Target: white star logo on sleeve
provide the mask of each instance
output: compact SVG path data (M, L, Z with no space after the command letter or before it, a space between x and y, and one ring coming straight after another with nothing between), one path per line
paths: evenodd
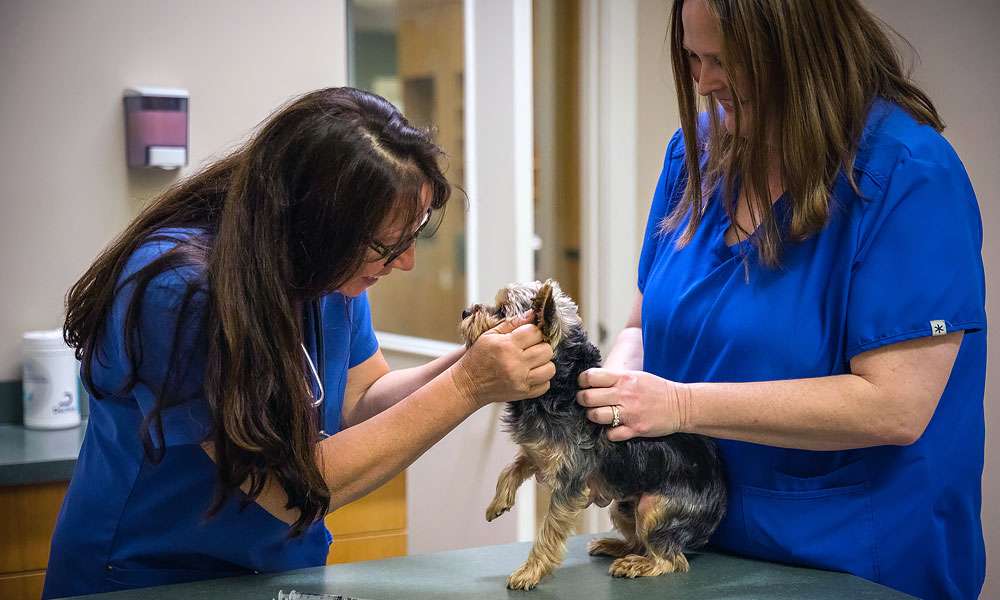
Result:
M932 333L932 336L940 336L948 334L946 322L943 320L930 320L930 325Z

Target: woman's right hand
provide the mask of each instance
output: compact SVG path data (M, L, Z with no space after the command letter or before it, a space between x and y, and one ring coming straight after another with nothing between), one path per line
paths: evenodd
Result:
M494 402L513 401L539 397L549 389L549 382L555 373L552 347L544 341L540 329L533 323L534 315L531 310L519 316L508 320L481 335L466 352L450 369L453 381L460 392L478 408Z

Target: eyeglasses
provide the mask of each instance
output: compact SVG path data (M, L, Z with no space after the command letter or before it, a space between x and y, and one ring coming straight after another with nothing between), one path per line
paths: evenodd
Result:
M378 257L376 260L382 260L384 266L388 266L411 247L414 242L431 221L432 209L428 209L422 219L420 224L411 236L402 240L394 247L387 246L375 240L371 240L367 243L371 249L377 253Z

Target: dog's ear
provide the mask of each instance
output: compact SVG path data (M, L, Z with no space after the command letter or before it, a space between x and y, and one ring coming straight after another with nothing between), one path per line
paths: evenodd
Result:
M536 323L545 339L554 346L557 345L560 334L560 325L557 317L555 296L551 280L547 280L540 288L532 302L532 307L536 316Z

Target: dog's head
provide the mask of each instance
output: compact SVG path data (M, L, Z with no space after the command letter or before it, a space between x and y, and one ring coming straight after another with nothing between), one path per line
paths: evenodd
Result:
M557 282L550 279L543 283L538 281L524 284L511 284L498 291L494 305L476 304L463 311L463 320L461 326L462 335L467 345L471 345L480 335L498 325L503 321L521 314L530 309L534 310L536 323L545 339L555 350L575 332L582 330L582 322L579 316L577 305L568 295L562 292Z

